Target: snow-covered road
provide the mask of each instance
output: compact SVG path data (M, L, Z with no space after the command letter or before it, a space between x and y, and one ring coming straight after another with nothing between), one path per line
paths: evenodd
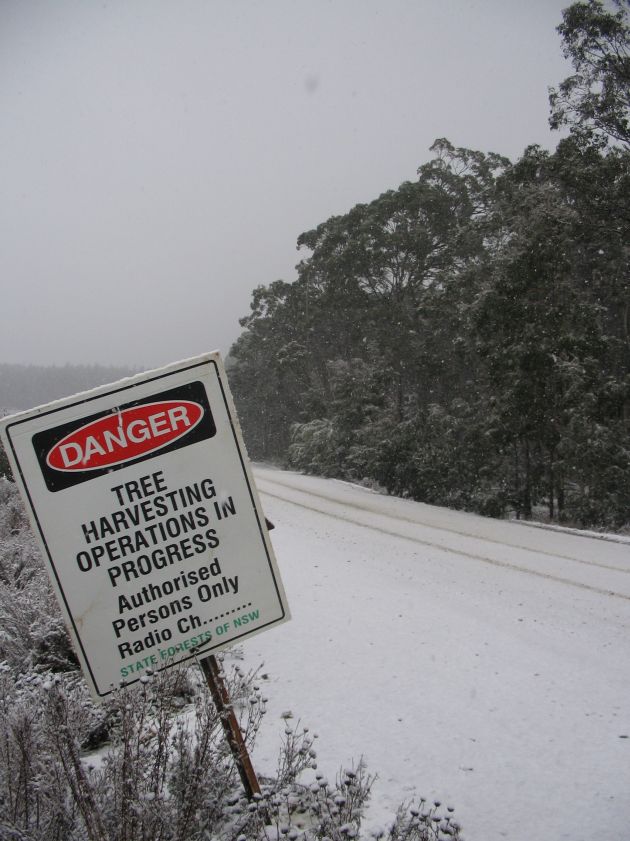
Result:
M259 774L274 770L278 743L285 726L280 714L288 710L319 735L319 769L329 776L363 754L371 772L378 774L368 824L384 824L401 801L419 793L453 804L468 841L600 841L629 841L630 830L630 541L602 539L483 518L380 495L343 483L258 467L254 472L265 512L276 525L272 536L293 616L292 622L247 641L243 648L249 665L264 663L269 710L254 758Z

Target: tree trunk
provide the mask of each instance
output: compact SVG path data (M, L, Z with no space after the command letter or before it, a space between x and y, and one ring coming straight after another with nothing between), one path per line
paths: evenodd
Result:
M553 522L555 515L554 498L556 483L555 483L554 460L554 451L550 451L549 455L548 470L548 509L550 522Z
M521 504L520 481L519 458L519 448L518 441L515 441L513 446L514 450L514 473L513 478L514 498L516 502L516 517L519 521L521 518Z
M564 513L565 511L565 496L563 479L562 472L558 473L556 486L557 490L557 496L558 518L559 522L563 522L565 517Z
M523 514L525 519L532 519L532 504L531 481L531 465L529 441L525 439L524 444L525 466L525 482L523 492Z

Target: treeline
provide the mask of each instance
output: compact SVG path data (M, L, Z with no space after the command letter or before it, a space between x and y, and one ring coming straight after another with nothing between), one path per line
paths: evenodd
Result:
M129 368L94 365L79 365L47 366L0 363L0 411L24 410L117 380L130 375L133 371Z
M444 138L433 144L434 158L418 170L418 177L299 236L298 246L310 252L298 265L296 282L277 281L254 291L250 314L240 322L245 329L231 350L230 376L251 456L281 459L304 471L378 483L389 491L423 501L500 516L510 512L528 519L543 505L549 519L617 529L630 523L630 127L630 41L627 0L612 13L593 0L568 7L559 30L576 73L551 93L551 124L568 126L571 134L551 153L532 145L515 164L495 154L456 148Z

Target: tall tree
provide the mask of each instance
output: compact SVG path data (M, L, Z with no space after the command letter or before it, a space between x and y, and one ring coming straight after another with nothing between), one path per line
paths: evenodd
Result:
M574 131L612 140L630 146L630 0L614 0L615 11L608 10L600 0L574 3L563 11L563 21L557 29L563 40L564 56L571 61L575 72L550 91L551 116L549 121L553 129L568 125Z
M485 231L478 223L497 173L508 163L501 157L457 148L442 138L432 146L436 158L421 168L416 182L406 182L367 204L358 205L343 217L335 217L298 238L298 245L312 250L311 256L299 265L301 282L331 294L362 296L364 306L362 342L354 345L353 355L363 358L376 351L379 365L389 373L389 397L398 421L404 420L406 408L428 400L448 376L461 377L446 324L438 326L440 316L448 322L458 313L445 304L451 287L462 281L471 262L480 259L485 247Z
M628 254L619 240L628 208L627 191L620 194L628 176L629 154L604 154L575 138L563 141L553 156L533 146L501 181L496 211L509 225L510 233L492 266L489 282L475 309L475 327L488 372L490 393L499 406L504 437L513 450L512 489L522 515L530 517L534 504L545 498L551 518L566 512L568 492L573 510L582 506L577 497L594 490L593 475L604 463L592 454L604 441L627 441L628 433L619 422L628 400L628 358L614 290L628 277ZM590 507L590 517L597 507L603 523L608 505L612 522L619 514L618 503L603 499ZM608 458L618 459L608 447Z

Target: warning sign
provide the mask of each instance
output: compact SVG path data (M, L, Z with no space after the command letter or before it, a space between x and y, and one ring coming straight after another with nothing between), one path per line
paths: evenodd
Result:
M110 694L119 684L137 682L147 670L160 670L197 654L206 654L287 620L290 615L219 354L214 353L179 363L1 420L4 443L49 567L50 574L86 676L97 698Z

